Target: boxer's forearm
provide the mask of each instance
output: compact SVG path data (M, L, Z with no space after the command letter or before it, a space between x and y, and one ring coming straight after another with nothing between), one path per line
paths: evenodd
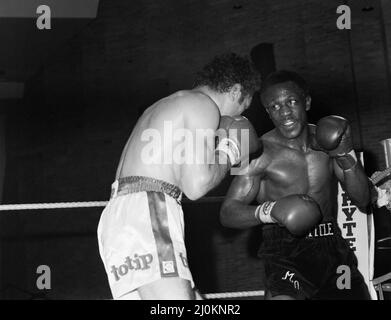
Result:
M228 164L221 164L215 163L217 164L212 164L208 166L208 173L209 179L206 184L207 193L209 191L221 183L222 180L226 177L227 173L230 169L230 165Z
M219 184L223 180L230 168L230 164L229 161L217 161L220 159L216 159L215 163L205 164L195 164L186 168L186 174L182 171L183 190L188 198L192 200L196 200L202 197Z
M231 199L224 201L220 211L220 220L223 226L232 228L243 229L255 226L260 224L259 220L256 218L255 213L257 206L251 206L243 203L238 200Z
M212 189L220 183L225 177L228 171L230 170L231 166L230 162L226 153L220 152L216 152L214 155L214 159L213 163L208 165L208 174L209 180L207 183L207 187L208 191Z
M369 181L364 171L358 162L356 165L349 169L343 171L344 177L344 184L345 190L354 204L361 208L365 208L370 202L370 196Z

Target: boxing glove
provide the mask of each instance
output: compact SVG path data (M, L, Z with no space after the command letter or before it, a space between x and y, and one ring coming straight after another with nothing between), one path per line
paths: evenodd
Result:
M329 154L329 156L335 158L340 167L345 170L349 169L356 164L357 160L353 147L351 133L351 129L349 123L345 118L337 116L328 116L319 120L316 127L316 142L319 149Z
M230 162L231 166L237 166L240 162L246 158L250 158L250 155L259 154L261 151L261 143L254 128L248 119L242 116L237 116L233 117L227 116L222 116L220 120L219 128L216 132L216 152L222 152L226 153Z
M287 228L290 233L296 236L301 236L305 235L321 221L322 217L321 211L316 201L307 195L299 194L297 195L290 195L282 198L276 201L267 201L258 206L255 212L256 218L262 223L276 223Z

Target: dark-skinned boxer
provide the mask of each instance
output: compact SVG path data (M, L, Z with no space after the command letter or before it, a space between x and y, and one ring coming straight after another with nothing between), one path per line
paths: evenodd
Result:
M214 59L198 73L195 89L179 91L156 102L146 110L136 124L122 154L112 188L111 199L102 213L98 228L99 249L105 267L113 297L117 299L165 299L178 300L195 298L193 278L189 269L184 241L184 222L181 202L182 192L191 200L196 200L218 185L231 167L239 165L252 152L257 150L259 145L255 130L247 119L239 115L250 105L253 93L258 89L258 77L248 60L235 54L225 54ZM241 139L241 131L248 134L248 140ZM227 130L235 130L237 134L227 134Z
M370 201L370 196L367 177L353 150L350 125L346 119L336 116L330 116L320 119L316 126L307 123L307 112L311 106L311 99L306 81L297 74L289 71L279 71L268 76L262 84L260 93L262 103L276 128L261 136L263 147L263 154L251 162L247 174L238 176L233 180L221 209L220 218L223 225L233 228L248 228L262 224L262 240L258 255L264 261L266 281L265 299L370 299L369 292L362 276L357 267L357 258L342 235L337 223L338 206L337 201L338 180L355 205L364 209ZM341 274L337 272L338 267L343 265L350 267L351 288L338 287L337 280Z

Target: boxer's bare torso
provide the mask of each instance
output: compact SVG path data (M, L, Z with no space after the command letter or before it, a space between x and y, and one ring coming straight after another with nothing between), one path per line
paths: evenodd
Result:
M196 198L200 196L189 190L189 186L201 173L205 166L201 164L184 164L178 163L177 159L170 157L181 148L179 144L183 143L183 136L181 130L185 129L195 137L195 128L211 129L215 131L218 126L220 117L219 109L212 99L205 94L194 90L179 91L158 101L147 109L138 121L124 149L117 169L116 178L131 176L147 176L168 182L177 186L182 190L191 194ZM213 144L206 147L207 152L213 152ZM179 133L179 139L174 139L172 134ZM192 152L192 150L183 150L180 152ZM155 143L151 144L153 138Z
M264 150L262 155L250 163L248 173L235 178L228 191L222 212L223 221L228 226L235 226L239 228L245 228L260 224L253 214L257 207L250 205L255 199L260 205L266 201L276 201L288 195L302 194L308 195L317 202L320 207L324 221L335 219L337 215L337 202L338 180L344 185L344 172L327 153L315 150L310 146L317 146L314 137L316 126L308 124L306 113L310 108L310 97L302 94L300 89L292 81L270 86L262 95L263 103L274 124L275 128L262 136Z
M305 84L296 73L281 71L273 74L265 80L266 85L261 90L261 100L275 127L261 138L264 150L261 156L250 163L248 172L244 175L235 177L228 192L220 213L220 219L224 226L242 229L259 225L272 230L263 234L263 246L259 253L267 262L265 269L268 278L266 299L296 299L304 297L297 294L297 287L290 291L290 285L284 277L286 270L295 270L296 275L302 275L303 282L309 283L318 281L306 279L313 274L307 258L317 257L317 250L335 255L337 265L340 248L336 245L332 252L328 242L317 242L327 245L314 247L312 241L306 242L307 227L313 228L319 214L319 208L324 222L335 221L338 213L337 204L338 180L354 204L365 208L368 202L367 178L359 162L347 163L349 159L343 151L337 151L342 155L337 159L336 154L319 147L319 138L324 138L326 130L330 137L335 133L330 125L327 130L318 123L318 127L307 123L307 112L311 107L311 99ZM309 208L291 200L295 195L308 195L318 206ZM342 137L337 146L328 149L346 148L346 153L353 149L350 141ZM291 238L290 234L295 236L293 225L302 227L307 221L311 222L305 226L305 233L297 238ZM316 268L321 274L324 262L323 256L319 256ZM350 255L345 242L341 241L339 245L346 252L346 256ZM336 120L333 125L338 128L343 126ZM365 284L361 281L357 288L365 288ZM286 246L285 238L294 247ZM305 296L314 296L309 289ZM292 218L292 210L297 214L296 219ZM287 228L287 233L277 225ZM344 137L348 137L348 130L346 130ZM337 236L332 240L343 239ZM305 212L306 216L298 214ZM354 264L353 258L349 263ZM292 243L289 239L296 239ZM333 289L334 281L330 285Z
M129 256L140 256L148 252L156 264L142 276L140 271L109 284L115 298L133 298L132 290L136 289L139 298L149 300L176 300L200 298L195 292L189 267L186 262L186 246L183 238L184 218L177 190L165 183L169 183L178 187L189 200L197 200L222 181L232 166L239 164L260 148L255 130L249 121L239 115L250 105L253 94L259 89L259 76L248 59L233 53L228 53L217 56L196 73L193 90L181 90L156 102L147 109L137 121L123 150L117 168L110 201L102 214L98 228L98 235L101 255L109 278L116 269L117 264L126 269L125 275L134 267L129 261ZM248 134L243 149L241 135L229 137L229 130L246 130ZM142 176L150 179L120 179L134 176ZM124 290L130 291L122 296Z
M275 129L263 135L262 139L264 147L264 151L263 155L251 163L247 179L243 179L243 182L254 183L255 190L257 189L256 199L258 203L262 203L266 201L275 201L285 196L295 194L307 194L317 201L321 209L324 220L329 220L336 217L337 212L336 199L337 181L334 174L333 162L326 153L314 150L309 147L305 150L296 148L289 144L289 140L278 137ZM313 134L315 126L308 125L309 135Z

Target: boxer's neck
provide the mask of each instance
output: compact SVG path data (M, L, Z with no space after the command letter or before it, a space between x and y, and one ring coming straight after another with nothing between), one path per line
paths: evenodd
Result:
M214 101L220 111L221 116L222 115L226 115L229 113L225 110L226 100L227 98L225 93L216 92L216 91L212 89L207 86L201 86L194 89L194 90L198 91L206 95Z
M309 131L308 126L309 125L305 124L302 131L301 132L297 137L290 139L289 139L285 137L280 138L283 140L284 144L290 148L306 152L309 148L310 146Z

